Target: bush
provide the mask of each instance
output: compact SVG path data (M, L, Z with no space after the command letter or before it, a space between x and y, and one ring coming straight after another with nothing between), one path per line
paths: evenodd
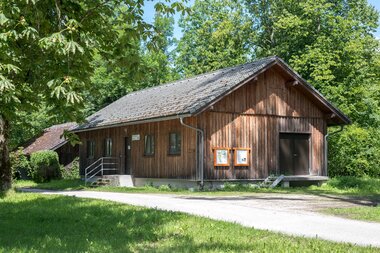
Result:
M329 176L358 176L360 177L365 176L377 177L380 176L380 130L373 128L362 128L356 125L352 125L345 128L344 132L331 136L329 144Z
M62 166L61 170L62 178L65 179L80 179L79 168L79 157L76 157L73 161L72 163L65 167Z
M336 177L331 179L325 184L323 188L329 188L334 190L338 189L339 190L343 190L348 191L346 190L362 193L367 195L376 194L380 194L380 179L373 178L367 177L350 177L344 176L346 177Z
M166 185L161 185L157 188L161 191L170 191L172 188L170 184Z
M32 154L30 160L30 175L34 181L39 183L43 182L47 182L53 179L60 179L61 177L60 167L58 155L55 151L40 151Z
M29 161L27 157L24 153L22 148L17 149L19 150L10 153L10 158L12 173L12 178L15 179L25 179L29 170L30 170L30 165Z

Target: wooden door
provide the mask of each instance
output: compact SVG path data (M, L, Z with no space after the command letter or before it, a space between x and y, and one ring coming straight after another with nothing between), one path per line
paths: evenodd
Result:
M289 133L280 133L280 173L286 175L310 175L310 146L309 142L310 136L309 134Z
M131 173L131 142L130 137L125 137L125 142L124 140L125 146L125 173L126 175L130 175Z

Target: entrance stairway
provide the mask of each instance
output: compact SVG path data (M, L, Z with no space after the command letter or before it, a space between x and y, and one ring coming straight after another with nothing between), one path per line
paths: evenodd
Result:
M270 176L265 179L262 183L262 186L272 188L276 187L277 185L281 183L281 181L286 177L283 175L279 175L281 176Z
M114 157L102 157L97 160L87 167L85 169L85 185L86 183L94 181L93 178L96 178L105 176L105 174L116 174L118 173L119 159Z
M85 175L84 179L86 184L90 182L92 187L103 186L115 186L132 187L134 186L133 179L131 175L119 175L119 159L115 157L101 157L93 163L86 168L85 169Z
M101 177L99 177L94 180L91 184L92 187L103 186L113 186L130 187L134 187L134 185L133 180L131 175L104 175Z

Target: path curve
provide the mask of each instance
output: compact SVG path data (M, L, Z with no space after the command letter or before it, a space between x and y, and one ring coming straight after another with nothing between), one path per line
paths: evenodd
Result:
M302 236L313 238L320 238L332 241L353 243L358 245L380 247L380 223L360 221L347 219L306 211L284 210L262 208L259 206L245 205L243 200L222 200L215 198L194 198L187 196L130 193L121 193L90 191L51 191L32 189L24 189L24 191L37 192L44 194L52 194L113 201L133 205L170 211L177 211L201 216L213 219L231 222L235 222L244 226L253 228L273 231L291 235Z

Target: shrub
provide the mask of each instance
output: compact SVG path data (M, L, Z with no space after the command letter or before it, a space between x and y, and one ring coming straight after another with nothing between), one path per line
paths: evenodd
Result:
M329 176L358 176L360 177L365 176L377 177L380 176L380 130L373 128L362 128L356 125L350 125L352 126L347 126L343 132L332 136L329 143Z
M161 191L170 191L172 188L170 184L166 185L161 185L157 188Z
M30 169L30 165L29 161L27 157L23 152L23 148L19 148L18 150L10 153L10 158L12 173L12 178L14 179L18 179L25 178L27 174Z
M380 193L380 179L373 178L367 177L350 177L344 176L346 177L339 177L333 178L326 183L327 188L328 187L332 187L341 190L345 190L350 189L365 193L371 194L375 193L376 194Z
M65 167L62 166L61 169L62 178L65 179L80 179L79 168L79 157L76 157L73 161L72 163Z
M31 167L30 171L30 175L34 181L39 183L41 182L45 182L49 181L53 179L57 179L61 178L60 166L59 161L58 154L53 151L40 151L32 154L30 160Z

